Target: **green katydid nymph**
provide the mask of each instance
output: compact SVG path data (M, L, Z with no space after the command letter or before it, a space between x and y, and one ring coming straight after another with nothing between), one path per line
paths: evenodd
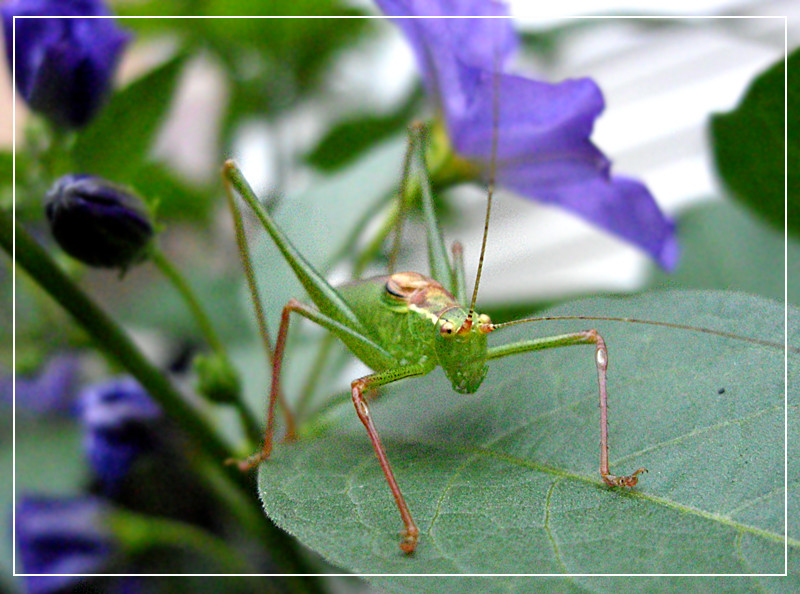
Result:
M424 128L412 125L400 200L408 194L409 162L416 163L428 241L430 276L406 271L356 281L334 288L306 261L262 206L235 163L229 161L224 165L223 174L251 291L255 294L252 272L234 194L240 195L254 212L291 267L313 302L313 307L292 299L284 306L272 361L272 381L265 434L261 450L246 460L237 462L242 470L249 470L270 457L274 435L276 402L281 399L280 374L291 314L298 314L327 329L374 372L351 382L351 395L359 418L365 427L404 524L400 545L405 554L413 553L417 545L419 530L397 482L373 422L366 397L369 391L402 379L425 375L440 365L457 393L472 393L478 390L488 370L488 361L525 352L574 345L593 345L599 386L600 416L600 475L609 486L634 487L643 468L625 476L612 475L609 467L606 375L608 354L604 340L595 329L489 347L488 334L509 326L536 320L531 318L494 325L487 315L476 312L475 307L491 206L494 180L490 178L483 242L476 280L470 304L466 306L462 250L457 242L452 249L452 259L448 254L434 212L429 180L425 171ZM287 420L287 438L294 437L294 420L282 401Z

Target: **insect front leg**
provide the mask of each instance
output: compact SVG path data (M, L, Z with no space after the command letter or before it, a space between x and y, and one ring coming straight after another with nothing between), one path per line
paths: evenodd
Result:
M608 448L608 407L607 384L608 352L605 342L601 336L595 329L586 331L558 336L523 341L490 348L488 352L488 359L495 359L521 353L558 347L591 344L595 345L595 361L598 377L600 417L600 473L603 480L607 485L622 487L634 487L637 483L639 474L647 472L646 468L641 468L626 476L617 476L610 473Z
M362 377L353 381L351 385L352 398L357 414L367 431L382 470L388 483L404 524L404 529L401 535L400 548L407 554L413 553L417 545L419 530L415 524L395 477L373 422L364 393L377 387L408 377L423 375L431 371L434 366L425 364L419 364L392 369Z
M601 434L600 449L600 472L604 482L612 486L634 487L638 481L638 475L648 471L644 468L640 468L628 476L618 476L610 474L608 450L608 412L607 383L608 351L603 338L596 330L592 329L578 334L577 336L584 335L585 341L596 344L595 355L595 362L597 367L600 403L600 430Z

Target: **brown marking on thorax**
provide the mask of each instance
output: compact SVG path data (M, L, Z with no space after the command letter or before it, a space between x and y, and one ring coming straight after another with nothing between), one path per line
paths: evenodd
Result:
M453 307L458 307L458 304L453 296L438 282L417 272L400 272L389 276L385 286L386 292L394 298L406 302L409 308L426 313L435 321L442 312Z

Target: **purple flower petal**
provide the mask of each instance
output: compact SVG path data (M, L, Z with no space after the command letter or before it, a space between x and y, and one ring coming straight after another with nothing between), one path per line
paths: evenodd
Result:
M461 111L460 103L465 94L457 92L460 86L460 65L480 67L490 70L495 66L496 52L502 66L512 56L517 46L517 37L508 18L477 19L473 18L395 18L394 21L408 37L420 67L426 88L448 110ZM508 16L508 9L503 3L484 0L442 0L435 2L424 0L375 0L385 14L397 17L430 16Z
M549 84L510 74L501 74L498 78L498 162L527 163L534 165L558 164L561 160L577 165L582 163L593 172L607 173L609 164L606 158L589 140L595 120L604 107L603 97L597 85L590 79L567 80L559 84ZM460 155L486 163L490 162L494 122L494 74L488 70L462 66L462 79L471 81L462 89L471 99L463 112L446 114L451 141Z
M135 380L127 377L87 387L80 395L81 417L84 428L84 445L88 459L104 493L114 495L129 472L132 465L140 455L153 450L158 440L154 432L155 423L162 417L161 409Z
M16 404L19 409L39 414L44 413L66 413L72 410L73 402L77 389L80 367L77 357L70 355L57 355L48 361L44 367L36 375L28 376L19 376L15 377L16 389ZM13 391L12 377L5 377L0 385L0 402L11 406Z
M572 183L544 185L535 180L526 179L524 171L521 175L506 175L506 185L523 195L529 196L545 203L557 205L636 245L646 252L666 270L672 270L677 264L679 252L674 223L661 212L652 195L644 184L636 180L622 177L607 179L603 176L584 178L579 177Z
M23 497L16 506L16 536L23 573L40 574L47 573L80 574L101 572L115 550L115 544L110 534L104 527L103 513L106 508L102 500L92 497L82 497L73 499L46 497ZM77 584L83 579L76 575L68 576L32 576L25 578L28 591L35 594L55 593Z
M505 68L517 43L509 19L413 19L395 18L396 22L409 39L420 67L426 87L440 106L454 150L478 166L486 177L489 172L497 106L497 182L529 197L564 208L636 245L648 253L665 269L673 269L677 262L678 250L672 221L660 211L653 197L644 185L634 180L610 176L610 161L590 140L594 122L604 108L602 93L591 79L566 80L558 84L550 84L507 73ZM385 13L394 17L447 15L505 15L503 5L488 0L464 2L452 0L377 0Z

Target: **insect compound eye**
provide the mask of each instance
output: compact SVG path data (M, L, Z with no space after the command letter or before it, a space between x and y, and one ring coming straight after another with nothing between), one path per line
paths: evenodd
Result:
M446 321L441 324L439 330L441 335L446 336L452 335L455 330L454 324L450 321Z
M407 296L396 283L390 280L385 284L385 291L387 295L396 299L403 299Z
M478 325L481 332L486 333L491 332L494 328L490 318L487 314L480 314L478 318Z
M427 279L418 273L410 272L404 272L392 275L387 281L385 285L385 294L391 298L403 300L407 299L416 291L426 287L431 283Z

